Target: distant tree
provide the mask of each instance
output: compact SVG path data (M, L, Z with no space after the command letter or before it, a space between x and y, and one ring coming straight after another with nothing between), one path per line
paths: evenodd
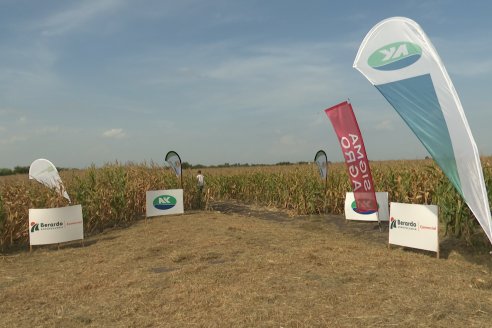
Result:
M14 174L12 170L8 168L0 168L0 176L5 176Z
M288 162L279 162L274 165L292 165L292 163Z
M24 174L29 173L29 167L27 166L15 166L14 169L14 174Z
M188 169L192 168L192 165L187 162L182 162L181 164L181 168L184 169Z

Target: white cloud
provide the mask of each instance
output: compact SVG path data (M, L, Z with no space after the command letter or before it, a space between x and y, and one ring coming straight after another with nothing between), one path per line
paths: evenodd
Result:
M43 36L53 36L62 35L86 25L92 20L96 18L104 15L112 11L125 2L118 0L97 0L95 1L91 1L77 2L78 6L57 13L44 20L40 25Z
M12 137L4 138L0 139L0 144L4 145L11 144L15 143L19 141L24 141L28 139L26 136L10 136Z
M487 37L483 37L481 38L473 38L465 39L461 38L457 39L446 39L434 38L434 43L439 45L439 47L436 46L437 51L443 58L443 62L449 73L453 76L461 76L471 78L490 75L492 71L492 61L489 56L483 54L490 54L492 50L492 47Z
M388 120L384 120L375 125L375 129L377 130L388 131L394 130L394 122L390 121L392 120L386 119Z
M262 112L271 111L284 111L288 109L306 110L308 106L322 111L324 105L317 104L320 99L329 104L332 97L338 100L346 94L349 77L339 73L340 67L333 63L334 59L327 55L334 46L328 43L305 43L285 44L274 47L252 46L246 47L231 43L178 52L174 54L165 53L161 58L166 58L166 62L150 61L142 63L155 68L146 76L141 76L142 85L161 85L169 89L180 87L184 90L193 89L193 96L186 99L188 108L203 108L211 104L216 110L227 108L228 112L233 110L261 108ZM168 67L171 61L179 69ZM183 56L183 53L194 54L189 56ZM183 62L194 62L188 66ZM333 76L338 76L334 81Z
M18 113L22 110L9 107L4 107L6 108L0 108L0 115L4 115L6 117L16 116L20 114Z
M60 128L57 126L46 126L35 130L35 134L38 135L49 135L61 133Z
M269 150L270 155L275 155L272 157L279 158L288 155L288 157L296 157L303 152L304 149L309 148L309 146L303 136L301 136L290 134L283 134L273 141L270 151Z
M106 131L103 133L103 137L115 139L119 139L124 138L126 134L125 133L122 128L114 128L116 129L111 129Z

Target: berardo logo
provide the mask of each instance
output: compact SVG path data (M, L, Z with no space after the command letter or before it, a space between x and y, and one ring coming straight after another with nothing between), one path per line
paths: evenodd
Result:
M374 210L363 211L357 208L356 201L353 201L351 205L352 210L357 213L360 214L365 215L369 215L377 212ZM378 207L379 209L379 205L378 203Z
M418 227L417 223L413 221L405 221L398 219L393 218L395 217L391 217L390 220L390 229L394 229L398 228L400 229L415 230L419 230Z
M163 210L171 209L172 208L176 205L177 201L173 196L167 195L163 195L156 197L153 201L153 206L158 209Z
M31 233L33 233L36 231L60 229L64 228L64 223L60 221L56 222L48 223L37 223L33 221L32 223L31 221Z
M373 68L378 70L387 71L397 70L411 65L420 59L422 55L422 51L419 45L408 42L397 42L395 43L389 44L375 51L368 59L368 65Z
M392 229L396 228L396 221L392 216L390 219L390 229Z
M33 221L32 223L31 221L31 233L34 233L35 231L39 231L39 224Z

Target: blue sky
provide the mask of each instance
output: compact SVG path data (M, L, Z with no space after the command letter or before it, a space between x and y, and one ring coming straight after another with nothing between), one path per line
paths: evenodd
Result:
M359 46L367 32L380 20L394 16L406 16L419 23L436 47L454 83L481 154L491 156L492 82L491 1L376 1L206 0L140 1L120 0L60 1L0 0L0 167L28 166L36 158L47 158L60 167L85 167L93 163L99 166L109 162L154 162L164 165L164 156L170 150L176 150L183 160L193 164L266 163L312 161L318 149L324 149L331 161L342 161L342 154L332 127L323 110L347 99L351 101L363 135L369 159L374 160L424 158L428 153L380 94L352 65Z

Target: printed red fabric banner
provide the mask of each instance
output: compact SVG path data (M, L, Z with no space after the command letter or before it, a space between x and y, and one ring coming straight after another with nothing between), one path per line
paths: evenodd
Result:
M356 212L377 211L378 207L370 168L361 133L350 103L346 101L325 110L325 112L330 120L338 137L348 170L348 172L352 187L357 208Z

